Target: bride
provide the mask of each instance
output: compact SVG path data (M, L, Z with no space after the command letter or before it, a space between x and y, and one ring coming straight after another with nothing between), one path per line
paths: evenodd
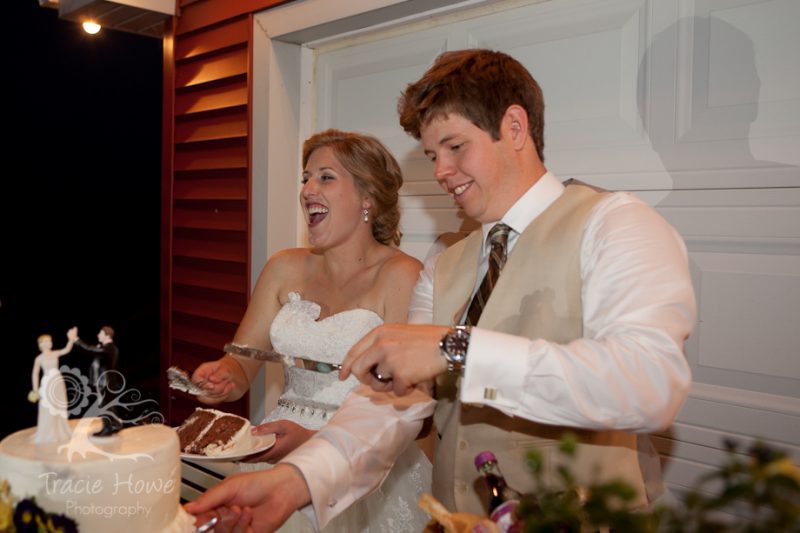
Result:
M235 343L340 364L352 345L370 330L384 322L405 322L410 296L422 264L393 246L400 242L398 192L402 184L402 175L396 160L380 142L369 136L329 129L314 135L304 143L301 206L308 228L309 248L288 249L274 255L265 265L234 339ZM253 433L276 435L276 444L255 460L274 464L311 437L330 417L358 381L353 378L340 382L337 373L323 374L284 365L285 388L276 408ZM430 491L430 462L417 446L411 446L396 464L380 488L360 500L329 523L322 531L358 532L397 531L421 531L429 518L415 505L422 493ZM246 392L262 363L228 354L221 359L200 365L191 378L208 392L199 398L206 403L237 400ZM280 531L314 531L310 522L300 513L295 513Z

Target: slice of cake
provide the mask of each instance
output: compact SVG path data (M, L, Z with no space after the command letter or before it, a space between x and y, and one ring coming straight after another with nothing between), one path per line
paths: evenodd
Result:
M226 413L213 409L197 408L184 422L177 430L180 443L180 449L185 453L200 455L217 456L230 451L237 446L246 447L250 440L250 422L246 419L237 415Z

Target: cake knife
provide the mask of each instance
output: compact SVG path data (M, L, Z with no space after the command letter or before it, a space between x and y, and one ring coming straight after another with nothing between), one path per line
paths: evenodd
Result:
M276 362L321 373L327 374L341 369L341 364L323 362L303 357L288 356L275 351L264 350L231 342L224 345L224 351L228 353L264 361Z

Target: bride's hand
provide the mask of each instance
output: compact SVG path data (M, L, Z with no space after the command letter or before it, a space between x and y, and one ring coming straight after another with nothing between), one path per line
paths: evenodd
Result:
M275 444L263 453L256 456L247 458L244 462L262 462L275 463L279 461L314 435L315 431L307 429L293 422L286 420L279 420L272 422L268 422L252 428L253 435L262 435L275 434L276 441Z
M191 380L205 392L197 397L202 403L213 404L225 401L233 401L241 397L249 387L249 383L245 374L238 362L230 357L226 356L218 360L201 364L193 373Z

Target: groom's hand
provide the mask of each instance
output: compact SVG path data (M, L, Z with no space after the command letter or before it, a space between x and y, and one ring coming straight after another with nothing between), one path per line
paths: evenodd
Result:
M392 390L398 395L408 394L418 385L433 379L438 375L446 371L447 365L439 350L439 341L451 329L445 326L396 324L386 324L375 328L354 345L343 362L340 377L343 381L352 373L363 383L378 391ZM377 380L376 375L386 378L392 378L389 382Z
M303 476L294 466L287 464L279 464L269 470L237 474L230 476L204 493L195 501L184 505L186 511L198 517L198 525L213 516L217 516L221 522L214 528L214 532L273 532L288 519L294 511L311 502L311 497Z

